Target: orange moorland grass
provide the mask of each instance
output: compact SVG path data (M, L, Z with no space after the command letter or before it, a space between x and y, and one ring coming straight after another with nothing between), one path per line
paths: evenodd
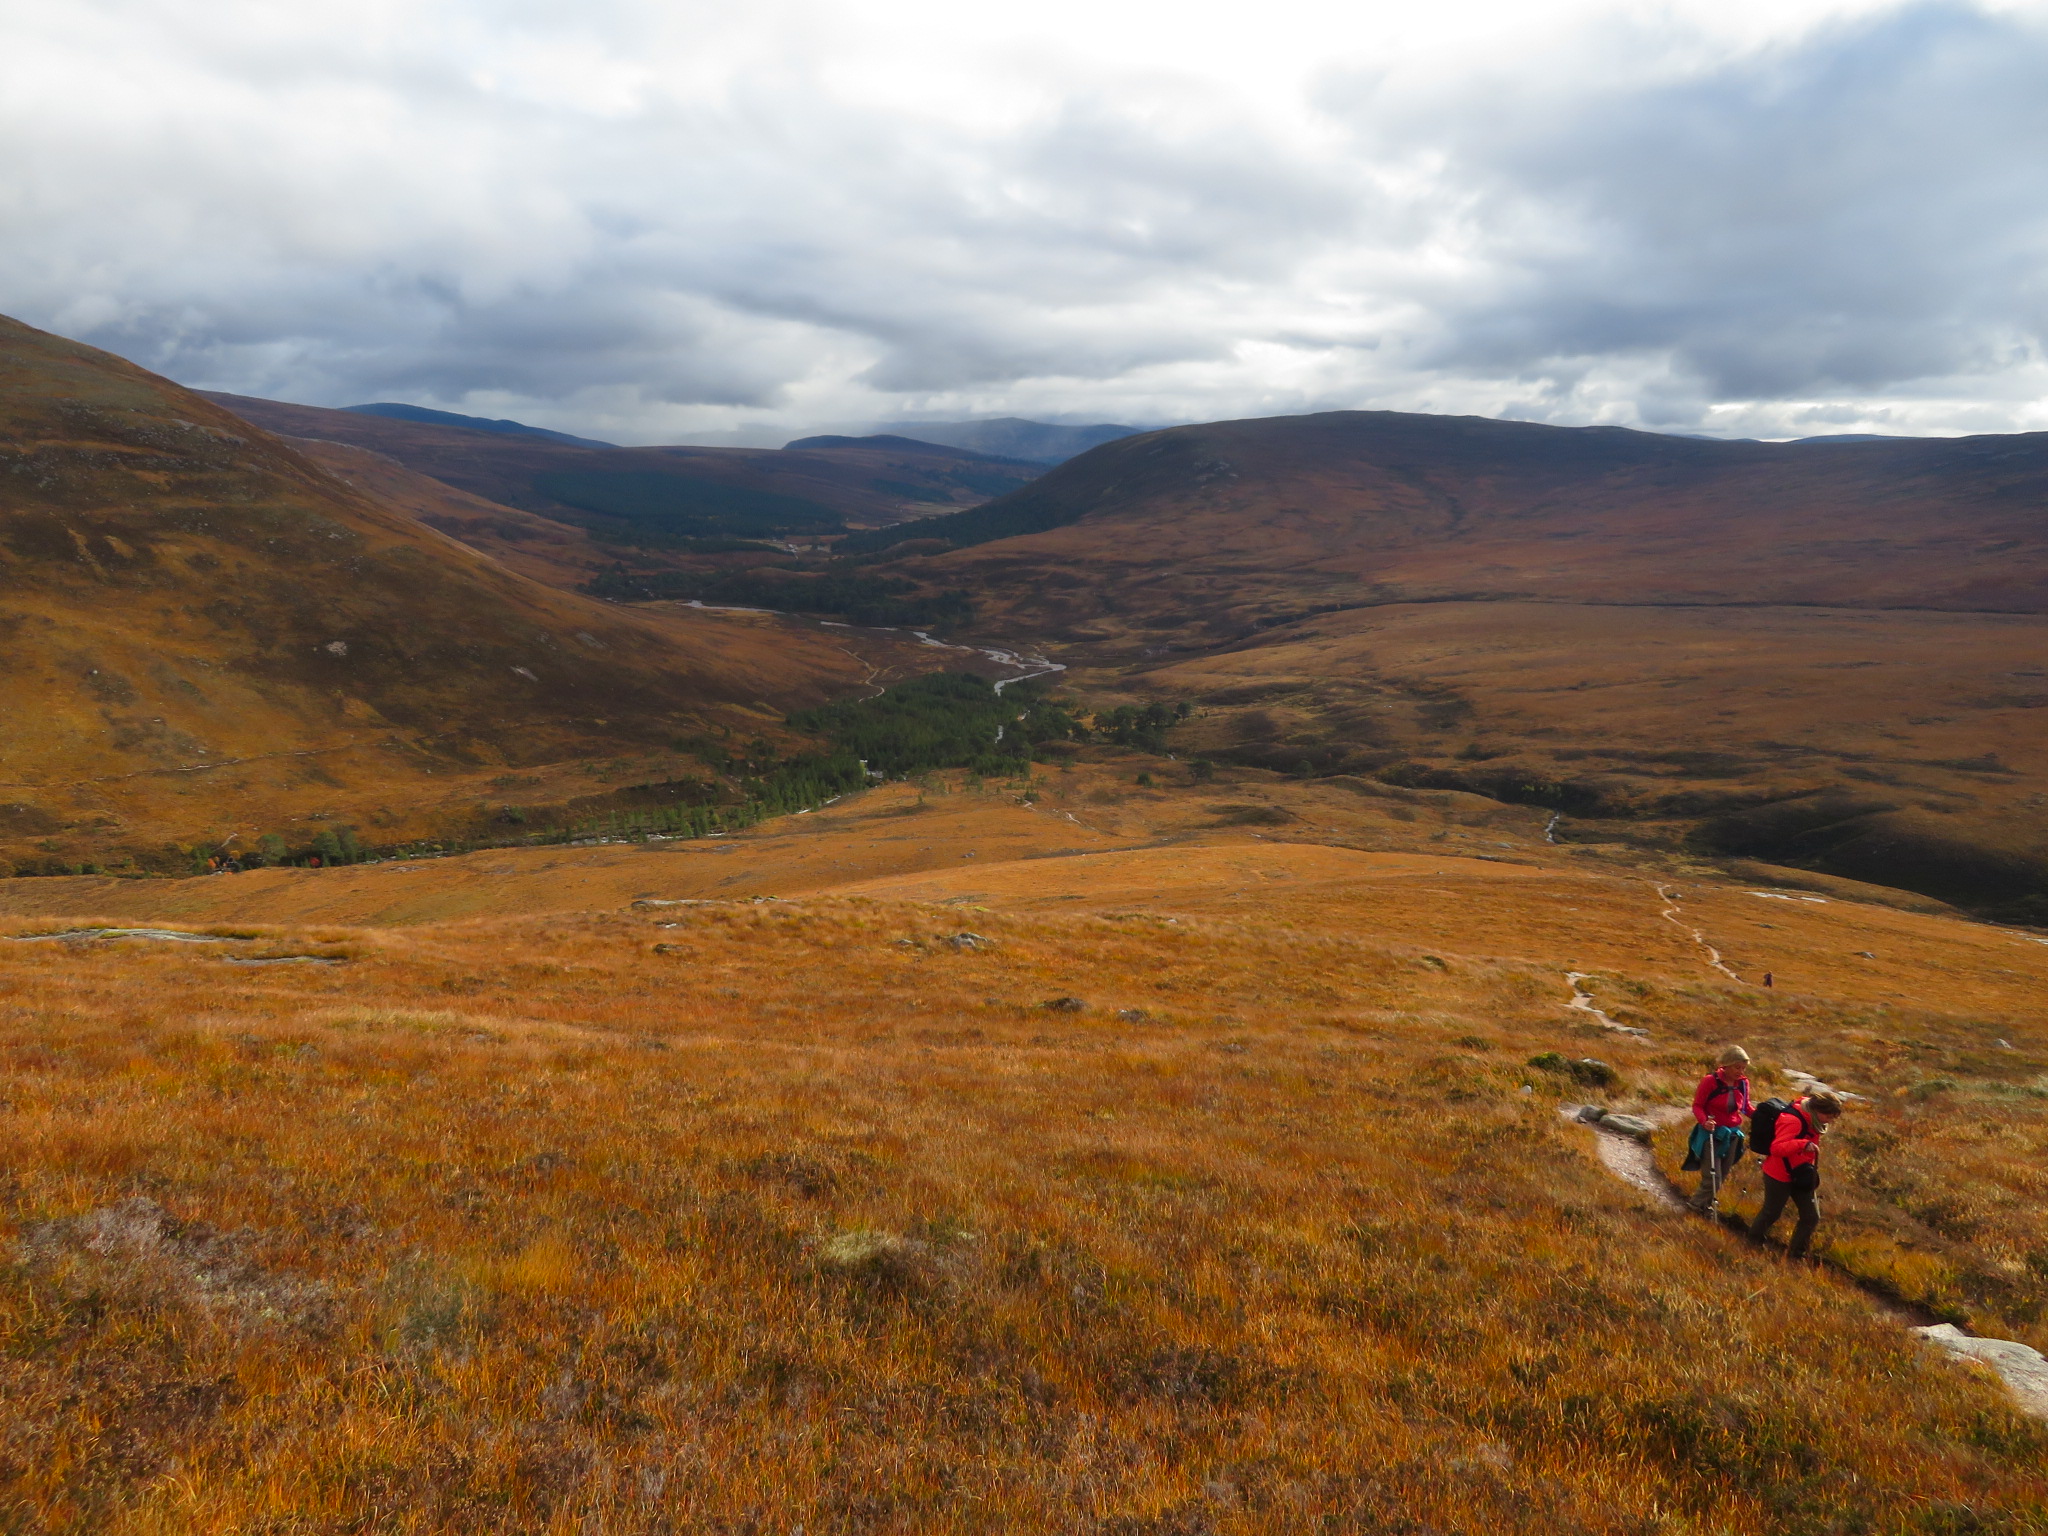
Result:
M1793 1533L2027 1531L2048 1523L2047 1430L2018 1416L1995 1384L1925 1353L1850 1287L1653 1211L1598 1170L1530 1053L1583 1050L1547 969L1215 916L1014 914L830 897L383 930L257 928L221 945L0 940L0 1082L6 1140L0 1521L31 1532L856 1531ZM1665 1095L1724 1024L1709 989L1638 981L1658 1042L1609 1048L1637 1092Z

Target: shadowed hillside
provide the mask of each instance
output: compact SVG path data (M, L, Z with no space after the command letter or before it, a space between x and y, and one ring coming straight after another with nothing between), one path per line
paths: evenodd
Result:
M1496 795L1564 813L1564 835L1625 835L1897 884L2012 917L2048 923L2048 617L2048 435L1804 444L1715 443L1636 432L1380 413L1341 413L1173 429L1106 444L987 506L849 539L890 570L973 593L988 632L1060 640L1088 686L1199 698L1210 708L1178 741L1187 750L1308 773L1357 772Z
M1300 613L1304 601L1358 603L1456 598L1911 607L2038 612L2048 606L2048 434L1836 444L1718 443L1609 428L1565 428L1467 418L1355 411L1179 428L1112 442L1058 468L1016 495L938 522L906 525L866 540L948 537L963 545L1044 533L1036 543L949 559L1000 590L1007 569L1055 569L1078 580L1047 613L1123 612L1158 621L1173 602L1203 601L1205 612L1186 617L1210 633Z
M777 450L703 447L608 448L431 422L211 393L208 398L269 431L297 438L325 439L384 454L401 465L485 500L611 534L647 530L674 536L806 537L895 522L945 508L972 505L1015 489L1038 474L1038 467L905 440L841 439L826 447Z
M16 863L149 860L168 842L288 821L364 818L393 837L456 805L473 810L486 777L517 768L623 753L668 752L679 735L728 725L754 734L779 711L848 691L875 670L824 635L635 614L540 587L433 531L217 406L116 358L10 321L0 321L0 641L6 649L5 734L0 736L0 858Z

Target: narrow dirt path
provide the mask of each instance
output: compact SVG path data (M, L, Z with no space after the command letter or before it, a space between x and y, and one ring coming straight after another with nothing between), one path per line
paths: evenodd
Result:
M1894 1299L1872 1294L1873 1309L1904 1326L1924 1342L1963 1362L1988 1369L2001 1380L2022 1413L2048 1421L2048 1357L2021 1342L1967 1334L1953 1324L1929 1322L1930 1314ZM1664 1213L1691 1215L1689 1204L1665 1176L1648 1144L1594 1124L1586 1126L1594 1134L1596 1155L1602 1166L1617 1178L1649 1196ZM1690 1113L1680 1106L1662 1106L1645 1112L1642 1117L1663 1127L1682 1124ZM1568 1105L1559 1110L1564 1118L1578 1124L1579 1105ZM1837 1270L1856 1284L1855 1277Z
M1666 1210L1683 1213L1688 1206L1658 1168L1651 1147L1633 1137L1592 1124L1596 1154L1603 1167L1618 1178L1645 1193ZM1644 1117L1660 1125L1669 1124L1684 1116L1685 1111L1671 1107L1652 1111ZM1570 1105L1560 1111L1575 1123L1586 1123L1577 1119L1581 1106Z
M1688 935L1691 942L1703 951L1710 967L1739 984L1747 984L1724 963L1721 953L1706 940L1702 929L1689 927L1680 917L1681 910L1675 894L1659 884L1656 888L1659 898L1666 904L1659 916Z
M865 668L867 672L859 686L868 690L859 697L861 702L878 696L886 691L886 687L878 681L880 669L875 663L845 646L834 646L842 653Z
M1618 1023L1598 1007L1583 983L1593 978L1593 973L1565 972L1565 978L1572 989L1573 997L1564 1005L1567 1009L1586 1013L1602 1026L1610 1030L1642 1039L1649 1039L1648 1031Z

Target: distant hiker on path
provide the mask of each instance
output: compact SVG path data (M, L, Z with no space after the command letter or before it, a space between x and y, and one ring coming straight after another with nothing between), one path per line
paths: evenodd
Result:
M1819 1159L1821 1138L1842 1112L1840 1101L1830 1094L1817 1092L1800 1097L1772 1114L1774 1101L1758 1109L1753 1124L1759 1142L1764 1142L1767 1123L1769 1152L1762 1166L1765 1185L1764 1203L1748 1233L1752 1240L1763 1242L1789 1202L1796 1204L1800 1216L1787 1248L1789 1258L1804 1258L1818 1222Z
M1734 1044L1722 1051L1717 1068L1702 1079L1696 1089L1693 1104L1694 1126L1683 1171L1701 1171L1700 1183L1691 1203L1694 1210L1711 1216L1717 1209L1719 1189L1748 1146L1741 1124L1753 1111L1748 1082L1749 1056L1743 1048Z
M1767 971L1763 976L1762 985L1766 988L1774 988L1774 978L1773 973Z

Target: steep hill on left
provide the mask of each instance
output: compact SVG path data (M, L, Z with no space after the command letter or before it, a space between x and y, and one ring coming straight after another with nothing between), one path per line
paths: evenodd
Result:
M187 390L105 353L0 317L0 826L0 874L88 867L187 870L195 844L311 839L321 826L356 825L377 841L439 835L493 803L590 795L623 778L675 776L682 742L774 735L781 712L850 691L876 671L833 636L776 622L634 614L534 584L333 476L270 435Z

